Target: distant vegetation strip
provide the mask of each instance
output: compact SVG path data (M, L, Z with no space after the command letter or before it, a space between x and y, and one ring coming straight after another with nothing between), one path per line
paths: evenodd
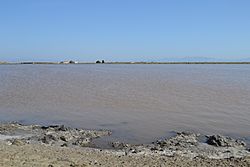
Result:
M104 62L106 63L101 63L104 64L250 64L250 62ZM50 62L21 62L17 63L3 62L0 61L0 64L53 64L51 65L59 64L57 65L61 64L65 64L66 63ZM74 64L98 64L100 63L92 62L79 62L77 63ZM71 64L70 62L69 64Z
M108 62L105 64L250 64L250 62Z

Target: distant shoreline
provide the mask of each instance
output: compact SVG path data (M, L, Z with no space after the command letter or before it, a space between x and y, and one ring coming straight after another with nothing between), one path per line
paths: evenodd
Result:
M39 64L56 65L64 65L75 64L73 65L82 64L250 64L250 62L107 62L103 63L87 62L71 63L67 63L49 62L19 62L15 63L7 62L0 62L0 65L22 65L35 64Z

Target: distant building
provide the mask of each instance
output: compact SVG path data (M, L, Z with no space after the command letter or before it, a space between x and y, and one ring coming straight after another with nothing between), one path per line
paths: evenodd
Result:
M69 61L63 61L59 63L61 64L77 64L78 62L71 60Z
M102 61L98 60L97 59L96 63L105 63L105 61L103 59Z
M70 59L69 64L77 64L78 62L71 60Z

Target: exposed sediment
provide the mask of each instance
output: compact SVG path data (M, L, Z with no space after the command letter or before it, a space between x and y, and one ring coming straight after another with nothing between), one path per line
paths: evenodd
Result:
M203 157L213 159L220 159L233 158L231 157L237 158L241 158L246 156L250 156L249 148L246 148L246 144L243 141L235 140L229 137L225 137L220 135L216 135L216 139L212 134L212 136L208 136L206 142L202 142L198 140L199 135L192 133L182 132L178 133L174 137L156 141L152 144L143 145L139 145L135 146L127 144L116 142L112 143L114 148L118 148L124 150L128 154L157 154L163 156L177 156L175 155L191 158L199 157ZM216 145L218 141L224 144L222 145ZM211 139L213 141L211 144Z
M16 145L33 144L43 144L57 146L66 146L70 147L79 146L84 147L91 146L92 144L92 140L96 138L98 138L102 136L106 136L111 134L111 132L107 130L89 130L66 127L63 125L52 125L48 126L30 125L24 125L17 123L10 123L6 124L0 124L0 137L1 138L6 140L8 144L13 145L12 144Z
M207 136L206 142L201 142L198 134L183 132L178 133L173 137L156 141L151 144L132 145L127 143L115 142L111 143L113 148L108 150L93 148L93 139L112 134L107 130L88 130L71 128L60 125L45 126L33 125L23 125L16 123L9 123L7 124L0 124L0 166L87 166L153 166L205 166L250 166L250 151L243 141L237 140L219 135Z

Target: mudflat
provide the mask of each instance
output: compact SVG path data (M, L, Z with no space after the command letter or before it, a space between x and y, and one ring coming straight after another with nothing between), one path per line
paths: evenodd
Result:
M44 126L36 125L24 125L17 123L5 123L0 125L0 165L4 167L11 166L44 166L48 167L65 166L149 166L211 166L250 166L250 151L246 144L242 141L219 135L206 136L206 140L202 142L199 138L199 134L184 132L180 132L170 138L155 141L151 144L141 144L135 145L119 142L119 141L111 143L112 149L106 149L96 148L92 141L96 138L112 134L106 130L92 130L76 129L59 125Z

